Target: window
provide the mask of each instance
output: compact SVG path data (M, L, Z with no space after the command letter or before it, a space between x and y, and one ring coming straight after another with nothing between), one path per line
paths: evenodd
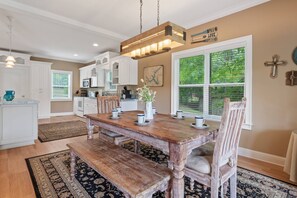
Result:
M239 101L243 97L247 97L247 107L244 128L251 129L251 105L252 95L251 97L252 80L251 76L252 72L252 36L247 36L205 46L178 52L172 54L172 94L171 98L172 104L171 109L171 113L175 113L178 109L183 111L187 116L202 115L209 120L220 121L223 110L224 98L229 97L233 101Z
M70 71L52 70L51 73L51 99L54 101L72 101L72 72Z

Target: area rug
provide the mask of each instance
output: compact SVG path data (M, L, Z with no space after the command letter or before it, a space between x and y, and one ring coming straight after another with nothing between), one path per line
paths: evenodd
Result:
M77 159L76 173L75 178L72 183L69 176L70 168L70 155L69 150L26 159L27 164L36 193L36 197L60 197L64 198L73 197L85 197L108 198L120 198L124 197L120 191L86 164L78 158ZM255 198L290 198L297 197L297 187L274 179L242 168L238 168L237 197L244 198L252 197ZM164 154L160 151L146 145L141 145L141 149L140 154L165 166L167 165L168 156ZM204 190L203 186L196 182L195 183L193 192L189 187L189 179L185 178L185 197L187 198L210 197L210 188ZM158 192L152 196L155 198L164 198L164 193ZM133 149L133 144L126 144L124 147L132 151ZM225 196L229 197L229 190Z
M43 124L38 125L38 137L40 141L41 142L45 142L62 139L80 136L85 135L87 135L87 130L86 123L82 121L78 120L76 121L61 122L57 123ZM94 130L96 134L97 128L95 126Z

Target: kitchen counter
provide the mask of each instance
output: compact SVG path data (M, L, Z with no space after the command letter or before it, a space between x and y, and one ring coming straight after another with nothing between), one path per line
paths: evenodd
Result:
M31 99L15 99L12 101L6 101L4 100L0 101L0 105L17 105L32 104L38 104L39 102L39 101Z

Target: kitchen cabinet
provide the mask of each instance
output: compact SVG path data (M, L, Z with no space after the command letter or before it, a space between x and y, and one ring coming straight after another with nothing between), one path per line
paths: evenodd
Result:
M121 99L120 104L122 111L133 111L138 110L138 101L135 99L125 99L127 100L122 100Z
M49 118L50 116L51 102L51 81L50 77L51 73L51 67L52 63L36 61L31 61L30 74L30 88L31 98L39 101L38 108L38 118Z
M104 87L105 83L104 73L104 69L98 65L92 64L93 65L86 66L79 69L80 71L80 87L83 88L83 79L87 79L91 78L97 82L95 84L93 81L94 86L92 87Z
M84 115L87 114L96 114L98 112L97 109L97 99L95 98L91 98L85 97L84 100L84 110L83 108Z
M104 53L103 53L95 57L95 64L101 68L102 69L110 70L110 59L119 55L118 53L114 52L106 52Z
M17 99L7 102L0 102L0 150L4 149L17 147L27 145L34 144L34 140L37 139L38 131L38 119L37 117L38 101L27 99Z
M112 81L113 84L122 85L137 85L138 83L138 61L134 60L129 57L121 56L120 56L113 58L111 61Z

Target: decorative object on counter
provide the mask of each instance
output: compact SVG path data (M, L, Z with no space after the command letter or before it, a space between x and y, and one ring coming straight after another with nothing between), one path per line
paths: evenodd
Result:
M292 86L297 85L297 71L291 70L293 71L286 72L286 85Z
M15 91L11 90L7 90L4 92L6 92L4 96L2 97L7 101L12 101L15 97Z
M147 86L163 86L163 74L164 66L162 65L158 65L160 66L155 66L145 67L144 70L144 79Z
M13 68L15 64L16 60L15 59L11 54L12 37L12 17L8 16L7 17L9 21L9 40L10 38L9 43L9 57L8 55L5 61L6 61L6 68Z
M218 31L217 33L218 28L216 27L212 27L214 28L210 28L204 31L191 35L191 44L193 44L203 42L212 42L217 41Z
M297 65L297 47L296 47L293 52L292 55L293 62Z
M121 49L121 55L132 57L134 59L138 59L158 54L170 51L173 48L181 46L185 44L186 40L186 29L170 22L167 22L163 24L159 25L160 18L159 15L159 0L157 2L158 6L157 7L157 27L151 29L147 31L142 33L142 10L143 2L144 1L140 0L140 34L125 41L121 42L120 51Z
M277 55L273 55L275 56L272 56L272 61L268 61L264 62L264 65L267 66L271 66L271 70L270 77L272 78L276 78L278 75L278 66L285 66L287 63L288 62L283 60L281 61L278 59L281 58Z
M137 88L138 94L138 96L139 100L145 102L145 116L147 120L153 119L153 114L152 105L152 101L153 103L156 95L156 91L153 91L149 89L143 79L141 79L141 82L144 84L142 88Z
M123 99L130 98L131 98L132 94L131 96L131 90L128 90L126 85L125 87L124 85L123 89L125 90L122 90L122 97Z

